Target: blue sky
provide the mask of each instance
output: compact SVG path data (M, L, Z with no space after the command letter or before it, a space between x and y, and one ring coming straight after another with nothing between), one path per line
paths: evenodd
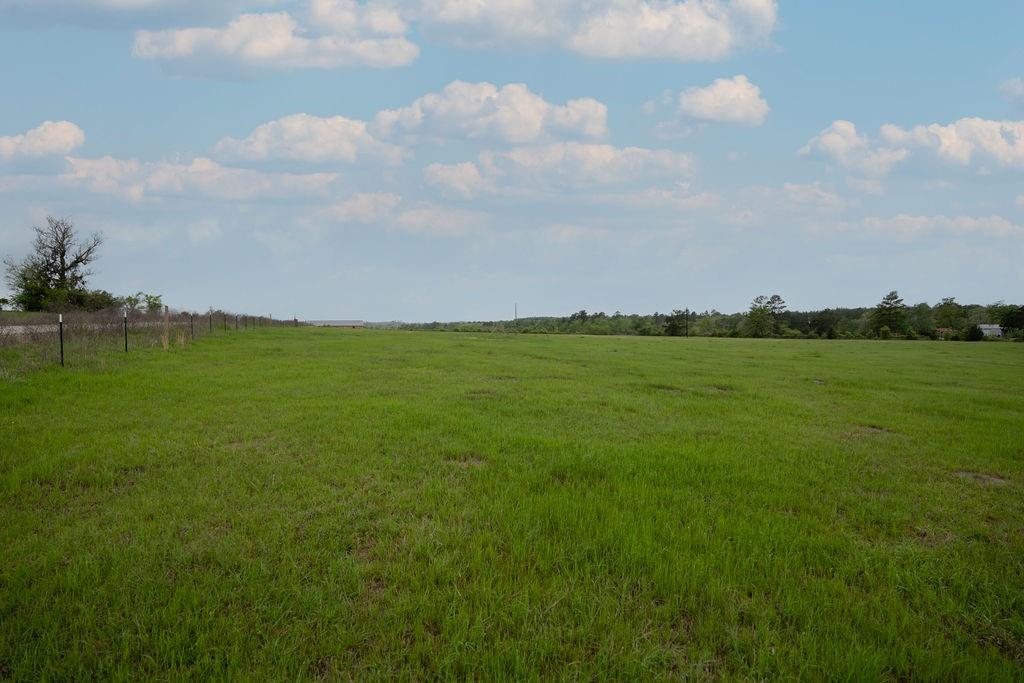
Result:
M101 230L107 238L92 285L118 293L152 290L180 309L220 308L285 317L438 320L510 318L514 302L522 315L566 314L576 309L641 312L679 308L743 310L757 294L778 292L796 309L872 304L894 287L909 301L1024 301L1024 5L1019 2L773 2L769 0L370 0L228 0L0 0L0 253L17 257L27 250L33 226L49 214L71 216L83 231Z

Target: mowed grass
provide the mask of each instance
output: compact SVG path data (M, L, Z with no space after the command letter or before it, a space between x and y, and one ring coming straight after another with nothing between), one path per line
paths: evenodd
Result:
M16 679L151 678L586 678L1022 679L1024 665L1024 345L531 336L278 329L205 340L184 349L144 351L105 371L54 368L0 384L0 547L0 676Z

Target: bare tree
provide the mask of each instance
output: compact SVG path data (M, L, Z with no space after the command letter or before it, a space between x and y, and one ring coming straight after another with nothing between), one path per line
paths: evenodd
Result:
M22 261L6 260L6 278L9 285L16 293L14 300L26 310L36 310L53 292L65 299L72 295L85 291L86 280L93 273L87 268L96 258L104 237L98 232L80 242L70 219L47 216L45 227L34 226L35 235L31 254Z
M75 233L74 227L70 219L47 216L47 224L46 228L34 227L36 235L33 245L34 256L39 262L48 280L55 289L72 291L84 288L86 280L92 273L87 267L97 257L97 252L103 241L102 234L96 233L80 243Z

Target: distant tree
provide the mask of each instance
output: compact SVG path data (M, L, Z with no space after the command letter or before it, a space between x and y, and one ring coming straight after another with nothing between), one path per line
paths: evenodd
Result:
M585 322L589 319L589 315L585 309L584 309L570 315L568 320L571 322L579 321L580 322Z
M929 335L933 334L936 326L934 314L931 306L926 303L919 303L907 309L907 326L908 332L913 331L918 334Z
M756 337L765 337L771 335L774 327L774 321L770 304L770 300L764 296L758 296L752 302L748 313L744 323L744 331L747 336Z
M5 298L0 298L0 311L2 311L4 307L5 306L9 305L11 302L9 299Z
M962 337L965 341L982 341L985 337L984 333L978 325L970 325L965 330Z
M838 322L838 316L836 312L830 309L824 309L811 317L810 324L810 330L821 336L833 335L829 338L834 338L836 326Z
M46 216L47 227L33 227L36 234L32 247L32 253L22 261L5 260L7 285L15 292L14 303L27 312L70 307L85 308L92 304L86 288L87 278L92 274L88 267L95 259L104 238L98 233L80 242L71 220Z
M685 311L676 309L669 315L665 317L664 328L665 335L670 336L683 336L688 334L690 312L687 308Z
M158 313L162 311L163 307L162 296L158 295L142 294L146 305L147 312L152 313Z
M988 322L1002 326L1004 328L1013 330L1020 329L1024 329L1024 306L1010 305L1000 301L989 306L987 310L987 316Z
M889 292L879 303L870 314L871 330L877 333L886 326L891 333L900 333L905 329L906 307L896 290Z
M999 321L1000 325L1009 329L1016 330L1024 330L1024 306L1018 306L1013 310L1007 311L1002 314Z
M956 302L954 297L946 297L935 307L935 321L937 327L957 329L963 326L966 318L964 308Z
M772 294L768 299L766 303L772 318L773 326L773 330L775 334L780 333L781 329L782 317L785 312L787 307L785 302L779 294Z
M127 295L119 298L118 301L119 306L130 311L137 311L139 309L145 293L139 292L133 295Z

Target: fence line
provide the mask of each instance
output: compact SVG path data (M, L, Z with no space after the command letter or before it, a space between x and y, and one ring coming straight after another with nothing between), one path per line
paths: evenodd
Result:
M165 307L160 312L114 309L97 312L36 313L0 312L0 378L48 365L58 365L66 367L84 367L112 361L115 353L126 354L138 349L183 347L197 339L241 333L265 328L300 325L298 320L278 320L270 316L255 316L211 309L205 312L178 311Z

